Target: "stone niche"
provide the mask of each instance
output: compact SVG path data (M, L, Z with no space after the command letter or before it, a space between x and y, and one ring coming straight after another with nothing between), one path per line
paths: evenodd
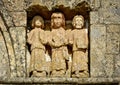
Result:
M77 84L91 85L89 84L98 85L117 85L120 81L120 36L120 32L119 5L119 0L17 0L0 0L0 83L10 84L11 83L17 84L24 83L33 84L31 83L38 84ZM82 47L86 49L80 49L80 54L73 49L73 44L75 40L79 42L74 47L80 45L85 38L81 38L83 32L80 33L74 30L76 24L72 23L75 16L80 17L77 21L81 20L81 27L83 18L84 16L84 26L87 38L88 38L88 47ZM44 29L37 30L31 34L33 30L34 25L31 25L35 16L37 16L38 22L44 23ZM42 45L42 47L37 49L33 46L31 44L28 40L32 34L34 34L33 43L36 45ZM52 29L59 25L58 21L60 22L62 17L62 22L64 22L60 30ZM84 72L84 70L73 72L73 67L75 66L78 68L85 68L87 72ZM81 63L73 66L74 58L75 56L77 61ZM46 71L41 71L35 67L43 67ZM80 55L84 56L84 52L86 52L86 57L79 58ZM56 21L57 22L56 26L52 25L53 20L55 25ZM53 67L60 68L65 67L60 69L53 69ZM59 63L60 60L65 63ZM30 66L34 66L33 67L32 71ZM38 27L42 29L43 25L42 26ZM38 56L32 57L37 54ZM35 41L37 37L38 41ZM75 51L76 54L72 53ZM44 55L45 57L40 58ZM77 15L82 15L83 17ZM33 48L35 49L33 53ZM63 56L67 55L68 57ZM66 42L71 41L72 42Z
M43 39L49 41L43 46L45 46L45 55L49 56L50 57L46 60L50 60L48 61L43 61L43 62L47 62L43 64L43 65L38 68L34 67L35 65L32 68L31 65L32 63L32 66L34 61L34 64L39 65L35 63L40 62L38 58L38 61L35 59L31 59L32 57L32 51L35 49L31 50L31 48L32 44L27 43L27 54L28 52L27 59L27 73L28 77L37 77L56 78L62 77L63 78L72 78L72 72L73 54L73 45L67 44L64 46L68 49L67 50L65 54L69 54L66 56L71 56L67 58L69 59L64 59L65 63L64 62L58 59L58 61L56 60L51 60L54 59L55 55L59 55L57 57L61 59L60 57L62 56L59 52L54 54L54 50L62 47L58 47L50 46L49 42L51 36L54 29L54 27L52 30L51 23L51 17L53 13L62 13L65 19L65 24L64 29L66 36L62 36L67 38L67 42L69 42L69 39L68 39L73 30L72 21L74 17L74 16L78 15L82 15L84 18L84 25L85 33L87 37L88 41L88 46L86 50L83 51L85 51L85 55L78 54L78 58L80 55L83 56L83 60L79 58L76 59L79 59L81 63L78 64L82 64L83 61L83 65L79 65L77 66L84 69L79 70L78 68L78 74L77 72L75 77L74 73L75 75L75 70L73 73L73 79L74 77L79 78L89 78L90 76L90 65L89 60L90 62L89 51L89 17L90 7L87 2L83 1L75 6L74 8L66 7L63 5L58 5L54 6L50 11L46 6L43 6L39 4L33 4L27 8L27 35L33 30L31 25L32 23L32 19L36 16L41 16L43 18L44 22L44 29L45 35L41 35L43 36L47 36L47 37ZM57 64L52 62L57 61L58 63L63 65L65 65L65 68L66 69L58 68L54 68L55 65L52 64ZM44 74L39 68L47 68L44 70L46 70ZM52 69L54 69L58 72L55 73L54 74ZM65 70L64 74L63 74L59 72L63 70ZM34 70L30 71L28 70L31 69L34 68ZM86 59L84 59L84 56L86 56ZM56 33L54 36L55 36L58 34ZM56 66L60 66L62 65L56 65ZM62 62L60 63L59 63L59 61ZM47 64L47 66L45 65L44 64ZM80 36L80 34L79 35L76 36ZM27 36L28 39L29 36ZM59 40L57 41L61 42ZM39 55L42 56L42 54ZM63 35L65 34L60 34ZM77 32L79 33L81 32ZM58 38L59 39L59 35ZM63 47L62 49L64 49ZM78 62L77 60L76 62ZM84 63L85 61L85 65ZM84 71L85 69L85 73ZM41 62L42 63L42 60ZM38 69L40 70L37 70Z

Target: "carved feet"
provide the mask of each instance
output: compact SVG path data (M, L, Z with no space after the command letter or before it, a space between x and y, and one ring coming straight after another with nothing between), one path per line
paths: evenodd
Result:
M77 71L76 70L74 74L72 74L73 79L74 78L85 78L89 77L89 73L86 71L81 72Z

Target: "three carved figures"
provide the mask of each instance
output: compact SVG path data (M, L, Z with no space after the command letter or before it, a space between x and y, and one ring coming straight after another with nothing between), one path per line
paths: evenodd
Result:
M74 29L69 32L66 32L65 25L65 18L63 14L59 12L56 12L51 15L51 31L48 31L50 32L44 30L44 21L41 16L35 16L32 21L32 27L33 29L28 33L28 37L27 41L31 46L31 53L30 66L29 73L30 71L30 76L39 77L48 77L46 76L55 77L76 77L78 78L83 77L87 77L89 76L88 69L88 58L87 54L88 44L88 38L86 30L84 27L84 17L80 15L76 15L73 19L72 22L73 28ZM47 49L46 46L46 45L51 47L51 50ZM69 46L72 48L71 53L69 53Z

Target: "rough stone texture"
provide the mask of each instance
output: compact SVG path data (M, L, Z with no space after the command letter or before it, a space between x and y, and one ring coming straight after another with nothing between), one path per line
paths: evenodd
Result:
M71 84L69 85L119 85L116 83L119 83L120 78L78 78L80 79L76 78L11 78L6 81L6 79L1 79L0 82L3 83L8 83L17 84L15 83L20 84L26 83L24 84L30 84L35 85L33 84L37 85L35 84L41 85L45 85L43 84L48 85L46 84L51 85L62 85L60 84L65 85L63 84L67 85Z
M10 71L11 74L10 75L11 77L15 77L16 75L16 69L15 58L13 46L11 41L11 37L5 25L2 17L0 17L0 30L2 33L4 37L4 40L6 47L9 59Z
M29 76L29 72L30 66L29 68L30 64L30 58L31 58L29 50L28 52L28 47L26 50L26 61L27 65L26 63L27 67L26 68L27 76Z
M120 78L116 79L116 77L120 77L120 50L120 23L120 1L118 0L46 0L0 0L0 30L3 34L4 38L0 38L0 47L2 47L0 51L0 59L7 58L7 55L5 54L6 50L8 50L8 54L10 69L10 74L13 79L6 81L8 80L2 80L5 82L17 82L15 83L22 82L38 82L36 83L45 82L66 82L64 81L73 82L79 82L77 81L84 83L84 82L88 83L93 82L93 83L98 82L96 83L114 82L120 81ZM84 9L78 7L82 5L80 4L82 1L86 1L91 6L90 21L91 26L90 27L90 67L91 79L87 78L87 79L62 79L47 79L49 80L41 79L26 79L20 78L22 79L13 78L16 77L16 70L19 76L24 72L22 72L23 70L19 72L18 70L23 68L24 70L24 64L21 64L21 61L26 62L26 61L25 61L21 59L26 59L25 58L23 50L19 50L23 47L21 45L21 47L17 45L17 40L14 44L13 41L14 41L18 38L19 40L20 36L15 37L17 38L13 38L15 33L17 36L17 31L14 32L14 30L11 32L14 34L10 34L8 30L10 28L8 27L17 28L13 26L19 26L19 27L23 26L27 26L25 21L27 17L26 17L24 13L25 9L29 8L29 6L34 5L32 1L38 2L36 1L40 2L43 7L42 9L46 6L47 7L49 7L44 10L41 10L39 13L44 12L43 15L47 14L46 9L53 10L51 9L57 8L59 7L55 5L63 5L65 9L61 9L70 15L65 17L68 17L72 15L76 12L68 12L68 9L72 9L75 8L75 9L80 11L81 14L83 12L79 9ZM4 62L0 60L0 76L4 76L4 72L7 72L7 68L3 68L8 65L7 64L3 64ZM27 55L27 64L29 64L29 60L30 56L27 51ZM99 78L93 79L93 77L103 77ZM23 42L25 37L26 36L22 36ZM115 77L113 78L103 78L104 77ZM15 53L16 54L20 55L15 57ZM23 52L23 54L19 54L19 52ZM4 61L6 61L5 63L9 62L5 59ZM6 46L7 49L2 49ZM105 30L105 25L107 28L107 30ZM19 35L23 32L20 31ZM17 64L19 67L16 68ZM71 17L70 17L71 20L73 18ZM13 47L15 47L15 51L14 49ZM78 11L75 13L77 14ZM34 13L34 12L35 11L31 12ZM58 6L61 7L63 6Z
M111 0L113 1L109 0L101 0L102 6L100 10L99 11L101 18L102 16L104 20L102 21L106 24L120 24L120 18L119 20L120 16L120 1L118 0Z
M105 68L106 77L113 77L114 69L114 56L109 54L106 54L105 57L105 61L104 68L105 66L104 70Z
M115 65L114 69L114 73L113 77L120 77L120 53L116 55L114 55L114 61Z
M90 63L91 61L90 65L91 77L105 77L106 76L105 71L105 65L104 67L105 63L105 59L106 45L106 41L105 43L106 39L106 27L103 25L91 25L90 30L90 60L91 58Z
M120 60L120 25L108 25L107 28L107 47L106 52L109 53L110 56L113 56L113 63L114 61L113 66L114 66L113 71L114 69L113 77L120 77L120 62L119 64Z
M27 21L27 17L26 12L10 12L10 14L13 20L14 25L17 26L26 26Z
M24 9L24 4L25 6L24 1L25 0L3 0L5 6L8 11L23 11Z
M11 27L10 29L10 33L13 41L14 51L15 49L15 53L16 59L15 57L16 61L16 65L17 69L16 67L17 72L17 76L20 77L24 77L26 74L26 69L25 64L26 66L26 62L25 59L26 61L25 55L25 51L26 41L25 36L26 36L25 32L26 34L25 27Z
M119 54L120 50L120 39L119 41L120 33L120 25L108 25L107 28L107 43L106 41L107 45L107 48L106 49L107 53L114 54Z
M0 78L6 78L10 76L10 72L9 61L8 53L5 43L4 38L0 30Z
M4 16L4 20L6 24L8 27L13 26L13 22L11 16L10 18L10 13L7 11L5 7L1 7L3 9L0 10L0 14L3 18Z
M101 4L100 0L90 0L91 6L92 9L97 10L99 7L100 9L100 4Z
M104 74L103 77L119 77L119 72L120 68L119 67L119 63L117 62L120 62L119 58L120 54L120 24L119 26L120 22L120 12L119 8L120 10L120 5L119 0L101 0L98 9L95 8L97 7L93 7L93 11L91 12L90 13L90 23L92 26L90 28L90 59L91 59L90 62L91 73L91 77L98 77L100 72L101 72L101 70L99 70L100 69L102 68L102 73ZM95 39L95 42L96 40L96 38L94 38L92 35L91 37L92 33L95 34L93 28L95 28L96 24L97 25L99 24L104 25L106 26L106 30L105 34L106 38L103 42L101 40L97 40L102 43L104 42L104 44L103 45L99 45L101 48L104 45L103 49L99 48L96 47L97 44L98 46L98 42L93 43ZM101 50L103 55L101 55L99 54L99 58L101 56L101 59L97 58L98 59L94 62L93 59L94 55L98 53L100 53L101 53ZM100 38L104 39L105 37L103 38L102 36L98 39L102 39ZM100 25L98 29L101 29ZM98 33L96 34L98 35L102 32ZM100 62L99 64L97 60L99 60ZM96 51L94 53L94 48ZM100 50L96 50L97 49L102 49ZM94 3L94 0L90 0L93 1ZM103 65L101 66L98 65ZM97 68L98 66L98 69L96 69ZM100 71L95 71L98 70ZM104 49L106 50L103 50ZM92 75L93 74L95 75Z
M94 12L90 12L90 24L96 24L100 22L99 19L99 15L97 11L92 11Z
M53 7L61 5L65 5L63 6L73 8L80 3L85 1L89 3L91 2L88 0L46 0L48 1L42 0L31 0L31 4L29 5L33 5L38 4L44 6L46 6L50 11L52 8ZM28 0L26 0L26 1L27 1Z

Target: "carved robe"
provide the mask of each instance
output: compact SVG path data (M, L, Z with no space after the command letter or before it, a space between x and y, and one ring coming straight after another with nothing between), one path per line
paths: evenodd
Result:
M73 31L72 29L70 36L69 43L72 44L73 50L72 48L73 54L73 61L72 68L72 72L79 71L85 71L83 70L87 71L86 70L88 71L88 59L86 51L88 47L88 39L86 29L74 29Z
M45 46L42 44L47 42L45 40L44 31L41 29L37 29L39 28L35 29L34 29L29 33L28 38L28 43L31 44L31 52L30 67L29 71L31 72L34 71L44 71L45 69L46 60L45 57Z
M66 46L65 46L67 42L67 41L64 28L60 27L62 28L56 29L52 29L51 33L51 37L50 42L49 41L51 48L52 46L52 63L51 67L52 65L52 70L66 70L66 66L65 59L69 58L68 57L68 53L67 55L68 51Z

